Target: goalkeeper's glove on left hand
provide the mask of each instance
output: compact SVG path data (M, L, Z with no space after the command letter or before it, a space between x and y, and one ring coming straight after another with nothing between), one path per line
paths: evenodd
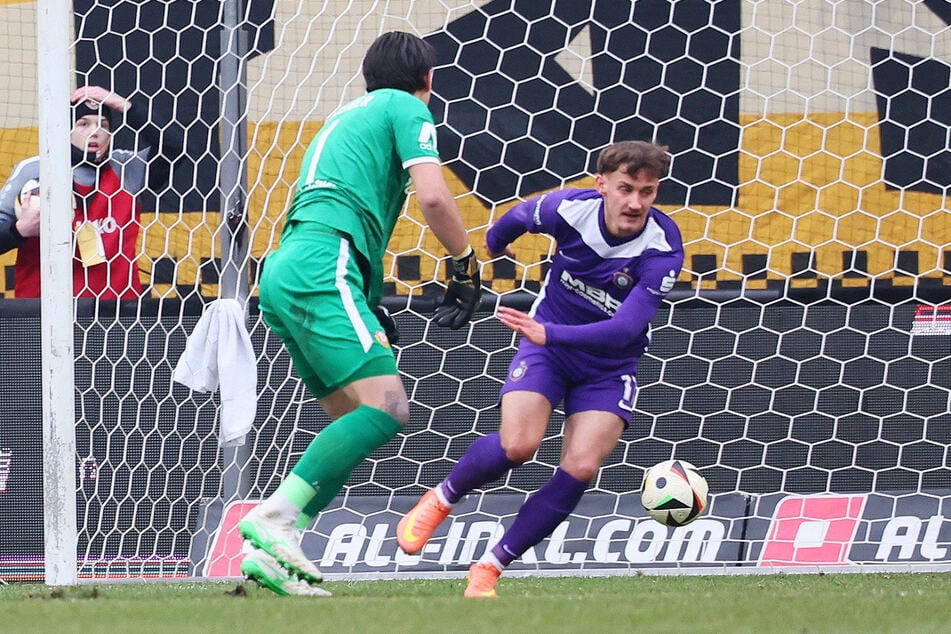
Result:
M481 281L478 261L471 246L461 256L451 258L450 278L445 295L440 305L436 309L434 319L437 325L455 330L460 328L470 320L480 305L481 293Z
M394 320L387 310L382 304L372 310L384 331L390 345L394 345L398 342L399 336L398 328Z

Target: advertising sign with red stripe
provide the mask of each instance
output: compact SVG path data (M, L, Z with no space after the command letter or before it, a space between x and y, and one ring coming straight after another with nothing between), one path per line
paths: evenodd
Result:
M666 568L691 569L789 568L909 564L951 564L951 490L900 495L864 494L786 495L749 496L736 493L711 496L710 508L693 523L673 529L651 520L640 507L638 495L589 494L549 538L533 548L511 566L511 570L560 570L586 572ZM496 495L464 500L419 554L408 556L396 547L396 523L416 500L369 496L348 498L346 509L336 501L305 534L301 545L314 562L328 575L429 573L443 571L463 571L500 537L525 497L515 495ZM202 531L195 538L192 557L197 576L238 577L242 553L236 522L257 502L243 501L227 505L213 504L205 508Z

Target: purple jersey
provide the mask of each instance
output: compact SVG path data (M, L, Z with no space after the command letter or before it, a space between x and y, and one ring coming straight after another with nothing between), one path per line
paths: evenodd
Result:
M557 250L541 293L533 308L533 316L546 326L547 347L575 364L589 363L602 369L630 367L648 347L650 322L680 273L684 257L681 234L673 220L655 208L651 208L644 228L637 236L619 239L608 235L604 223L603 197L594 189L567 189L546 194L516 205L491 227L487 235L487 245L492 252L498 252L525 232L549 234L557 241Z

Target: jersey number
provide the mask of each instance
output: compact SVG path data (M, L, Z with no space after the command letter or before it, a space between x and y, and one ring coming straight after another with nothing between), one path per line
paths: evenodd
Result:
M628 411L633 411L637 387L635 375L623 375L620 377L624 385L624 390L622 398L618 402L619 407Z

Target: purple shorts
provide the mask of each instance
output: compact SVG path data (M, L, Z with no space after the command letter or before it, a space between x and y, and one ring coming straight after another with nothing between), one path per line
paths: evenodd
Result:
M532 391L545 396L555 409L563 400L565 417L577 412L593 410L616 413L628 426L634 405L636 390L635 376L637 359L627 360L620 364L593 364L581 362L576 355L558 353L549 348L537 346L523 340L509 367L507 376L499 396L515 391Z

